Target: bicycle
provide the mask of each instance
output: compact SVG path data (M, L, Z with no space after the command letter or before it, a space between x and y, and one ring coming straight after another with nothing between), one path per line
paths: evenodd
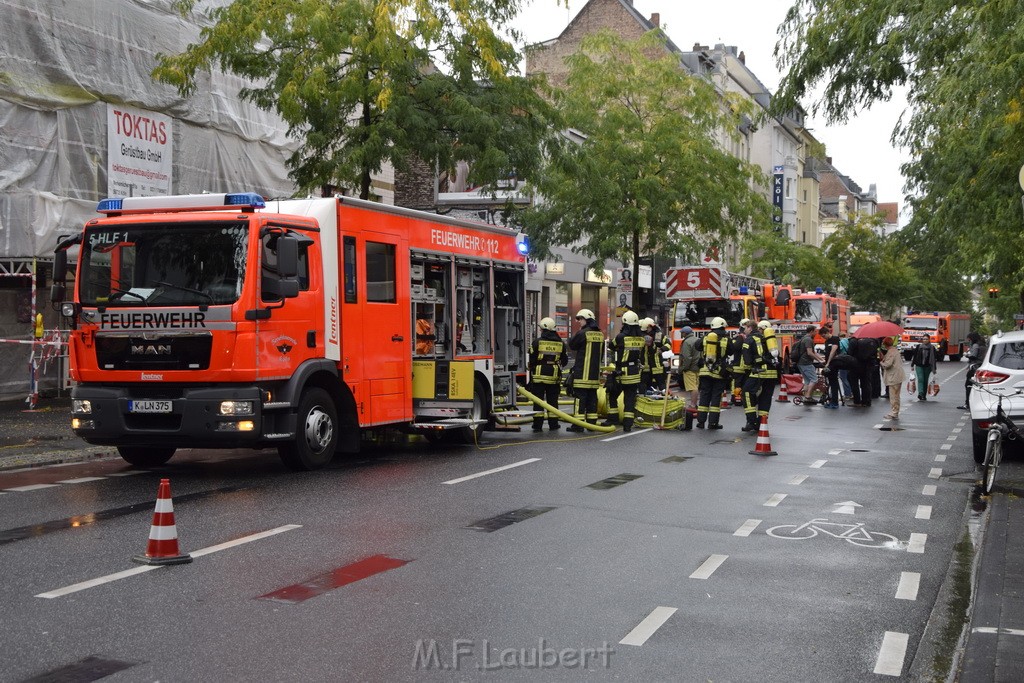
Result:
M809 404L813 405L816 403L824 404L830 402L830 382L828 374L823 366L816 364L817 376L816 382L812 389ZM806 400L800 391L790 397L793 403L798 406L803 404ZM839 395L839 404L845 404L845 401L840 390Z
M982 488L985 494L991 493L994 483L996 472L1000 465L1003 453L1003 444L1005 440L1024 439L1024 430L1017 426L1004 410L1002 405L1004 397L1021 395L1024 390L1019 388L1008 394L997 392L975 381L971 381L972 389L997 397L996 411L987 429L983 458L979 462L977 450L974 454L975 461L982 465Z

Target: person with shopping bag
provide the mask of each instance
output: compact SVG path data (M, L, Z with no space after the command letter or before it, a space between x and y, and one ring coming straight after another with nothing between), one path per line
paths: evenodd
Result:
M930 378L937 373L937 355L931 343L928 335L924 334L911 357L911 366L914 370L917 396L918 401L926 401L930 383Z

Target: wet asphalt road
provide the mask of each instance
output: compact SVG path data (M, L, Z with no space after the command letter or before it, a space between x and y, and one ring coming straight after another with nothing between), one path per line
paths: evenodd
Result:
M965 413L955 410L959 382L947 376L950 389L928 404L908 403L896 431L884 430L882 401L866 410L775 405L769 427L774 457L749 455L756 437L739 433L740 410L725 410L721 432L654 431L583 438L525 432L488 434L480 447L391 447L316 473L287 474L272 451L192 451L179 454L163 469L140 472L102 453L83 463L0 471L0 562L4 567L5 628L0 647L14 656L0 672L0 681L20 681L61 670L73 680L147 681L224 680L492 680L596 678L618 680L857 680L915 678L929 672L938 625L932 621L957 541L964 538L975 474ZM145 547L160 478L171 479L180 549L198 554L192 563L116 578ZM0 461L17 449L38 458L76 449L75 439L5 442ZM1 438L15 441L29 429L3 417ZM56 411L41 418L67 423Z

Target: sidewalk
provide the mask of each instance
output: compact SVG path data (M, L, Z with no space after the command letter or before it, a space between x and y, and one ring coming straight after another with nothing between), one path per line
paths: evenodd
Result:
M30 410L27 403L22 400L0 402L0 471L28 467L71 462L80 462L112 453L115 449L105 446L91 446L74 435L70 426L70 397L57 398L39 398L36 409Z

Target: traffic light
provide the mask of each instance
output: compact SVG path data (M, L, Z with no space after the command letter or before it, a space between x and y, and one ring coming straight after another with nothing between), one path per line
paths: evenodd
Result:
M999 294L999 288L994 286L990 286L988 290L990 298L998 298Z

